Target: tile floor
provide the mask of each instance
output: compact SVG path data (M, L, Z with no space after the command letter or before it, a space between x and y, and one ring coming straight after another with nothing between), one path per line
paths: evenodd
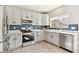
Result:
M20 48L19 48L12 50L8 51L8 53L69 53L69 52L57 47L53 45L43 41L43 42L36 43L33 45L28 46Z

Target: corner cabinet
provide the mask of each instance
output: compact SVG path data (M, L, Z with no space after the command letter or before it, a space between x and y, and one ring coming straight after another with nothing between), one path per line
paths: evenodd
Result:
M59 34L58 33L50 32L45 32L45 38L44 39L50 43L55 44L53 45L59 46Z

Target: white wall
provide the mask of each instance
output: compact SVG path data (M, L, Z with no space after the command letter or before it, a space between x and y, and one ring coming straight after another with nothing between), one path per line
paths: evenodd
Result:
M48 13L50 17L53 17L61 15L68 14L70 16L69 23L72 24L79 24L79 19L78 21L79 17L79 5L65 5L67 6L63 6L53 10Z
M3 16L3 12L2 14L3 10L3 8L4 7L0 6L0 42L3 40L2 37L2 26ZM3 51L3 43L0 43L0 48L0 52Z
M0 41L2 41L2 25L3 17L3 13L2 15L3 9L1 5L0 8Z

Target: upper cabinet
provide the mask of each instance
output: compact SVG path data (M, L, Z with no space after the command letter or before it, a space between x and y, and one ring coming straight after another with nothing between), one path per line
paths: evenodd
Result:
M33 12L33 24L36 25L42 25L42 14L40 13Z
M14 24L18 25L21 24L21 9L10 6L6 6L6 13L7 21L8 25L12 24L10 25L16 25Z
M34 12L30 11L23 9L22 12L22 18L27 18L32 19L33 17L33 13Z
M13 11L14 9L12 7L8 6L6 6L6 10L7 20L8 25L11 24L12 24L14 16L12 15L14 15Z
M43 14L39 13L37 15L37 23L38 25L42 25L42 15Z
M48 14L42 14L42 21L43 25L49 25L49 19Z
M33 25L37 25L37 13L33 12L33 20L32 18L33 22Z
M17 8L14 8L14 18L15 22L13 22L17 25L20 25L21 23L21 9Z
M47 24L48 16L49 15L40 13L27 10L19 8L18 8L11 6L6 6L6 9L7 21L10 26L10 24L13 25L17 25L21 24L21 19L24 18L32 19L33 24L36 25L47 25L48 23Z

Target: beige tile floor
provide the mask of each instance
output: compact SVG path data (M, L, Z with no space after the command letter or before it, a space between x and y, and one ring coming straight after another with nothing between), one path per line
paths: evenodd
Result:
M53 45L43 41L43 42L36 43L36 44L24 47L13 50L7 52L9 53L69 53L69 52L62 49Z

